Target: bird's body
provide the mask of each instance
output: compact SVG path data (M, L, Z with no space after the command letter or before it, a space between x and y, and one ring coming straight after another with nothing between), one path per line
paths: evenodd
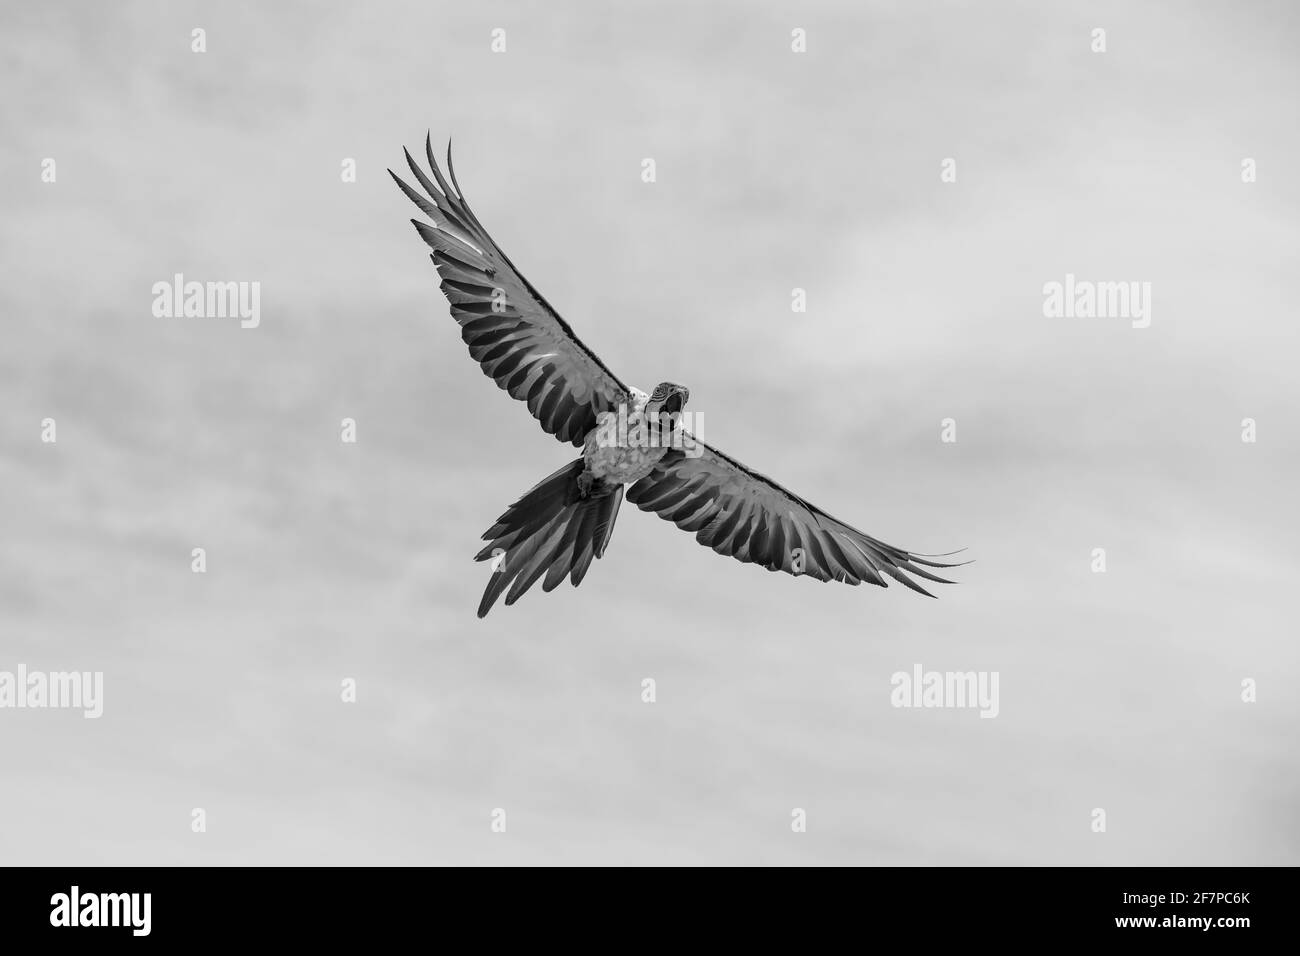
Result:
M607 548L623 498L676 524L716 552L775 571L856 585L863 581L885 587L886 576L929 596L910 576L951 584L927 569L954 566L883 543L834 518L777 483L693 437L681 423L690 390L671 382L661 382L651 394L624 385L577 337L565 321L526 280L475 217L460 192L448 153L451 184L443 177L426 138L426 155L436 186L407 152L406 159L423 195L392 174L399 187L433 223L411 220L432 251L432 257L472 358L511 396L524 402L545 431L584 450L580 457L557 470L516 501L483 536L488 543L475 558L493 562L493 572L478 609L481 618L504 592L509 606L540 579L548 592L568 576L575 587Z
M667 447L649 447L639 442L636 432L629 436L629 444L623 445L602 443L597 428L589 434L584 446L584 459L591 474L595 478L618 484L630 484L648 476L667 451ZM632 426L639 431L639 425Z
M650 396L640 390L632 387L624 428L616 413L606 426L599 425L588 433L584 440L584 460L587 470L593 477L610 483L629 484L646 477L669 449L668 443L654 441L643 412Z

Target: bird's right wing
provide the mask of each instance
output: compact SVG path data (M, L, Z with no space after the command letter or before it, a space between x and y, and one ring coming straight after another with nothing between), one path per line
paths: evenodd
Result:
M885 575L926 596L933 596L908 575L940 583L953 583L925 569L955 567L881 542L836 519L770 479L687 434L685 449L670 448L651 473L631 486L625 499L695 534L697 542L722 554L772 570L858 585L862 580L886 588Z
M433 250L431 257L442 279L441 285L473 358L511 397L524 401L546 432L579 446L587 433L597 425L600 412L617 412L619 405L628 401L629 389L579 340L570 327L513 265L473 214L460 192L448 149L450 186L436 163L427 137L426 154L436 184L432 183L407 151L406 160L427 198L388 170L401 189L433 223L411 220L422 238Z

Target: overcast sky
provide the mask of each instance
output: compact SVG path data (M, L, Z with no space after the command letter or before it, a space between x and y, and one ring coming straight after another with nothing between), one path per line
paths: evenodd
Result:
M1297 864L1299 657L1295 624L1297 423L1297 13L1286 3L642 3L443 3L78 3L5 5L0 22L6 94L0 101L0 316L0 669L103 671L105 713L0 709L0 861L24 864L436 863ZM684 382L709 440L871 535L919 552L966 548L974 560L934 602L907 591L794 580L717 556L669 524L624 504L609 550L584 581L474 618L489 569L472 561L481 533L525 490L572 457L470 362L410 216L419 214L387 178L430 129L439 150L454 136L457 173L477 215L522 271L625 382ZM891 707L891 674L922 668L999 674L1000 714ZM261 283L261 321L154 317L152 285L173 277ZM1080 280L1150 282L1150 320L1045 317L1044 284ZM356 419L357 443L340 441L341 419Z

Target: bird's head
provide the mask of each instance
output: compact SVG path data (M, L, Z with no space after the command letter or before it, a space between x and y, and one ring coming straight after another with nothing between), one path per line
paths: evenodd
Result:
M669 382L661 382L654 390L644 408L644 413L647 419L658 422L660 415L674 416L682 412L689 398L689 389L684 386Z

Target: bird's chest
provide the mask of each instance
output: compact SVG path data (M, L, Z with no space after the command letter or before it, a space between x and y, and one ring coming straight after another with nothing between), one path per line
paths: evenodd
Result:
M629 422L621 433L610 430L595 429L587 436L584 449L584 458L590 471L594 476L612 483L632 483L648 475L668 450L666 446L650 443L639 422Z

